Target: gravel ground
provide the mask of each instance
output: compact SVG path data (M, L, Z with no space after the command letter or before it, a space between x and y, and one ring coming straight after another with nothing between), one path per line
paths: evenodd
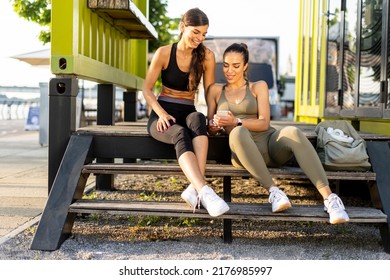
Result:
M33 250L29 249L36 227L34 225L0 245L0 260L170 260L247 260L251 259L266 260L390 260L390 255L384 252L378 227L374 225L354 224L331 225L324 223L296 222L267 222L233 221L233 243L225 244L222 239L222 224L220 220L143 217L83 215L77 217L71 237L65 241L58 250L50 252ZM109 199L129 199L174 200L179 199L180 193L188 183L182 177L141 176L121 175L116 178L116 192L100 192L94 191L88 196ZM317 192L308 182L277 182L285 191L293 203L317 204L321 202ZM251 179L233 180L233 197L235 201L267 202L267 194ZM365 205L369 203L361 189L355 185L354 192L340 193L346 205ZM210 178L208 183L214 187L217 191L221 191L222 182L218 179Z

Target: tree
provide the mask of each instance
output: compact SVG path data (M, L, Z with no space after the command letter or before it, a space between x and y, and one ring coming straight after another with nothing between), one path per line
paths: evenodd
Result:
M43 27L41 31L39 36L39 40L40 40L45 44L50 42L50 32L51 14L51 10L50 8L51 4L51 0L32 0L34 1L26 0L10 0L15 12L21 17L25 19L36 23Z
M167 12L167 0L149 0L149 20L156 30L158 34L158 40L153 40L149 41L149 52L153 52L160 46L169 44L176 40L178 36L173 32L177 30L180 22L180 18L170 18L166 16Z
M180 18L176 18L172 19L166 16L167 12L167 0L149 0L149 20L156 30L159 38L158 40L151 40L149 43L149 52L154 52L158 47L172 42L176 37L174 30L177 30ZM51 41L50 25L51 21L51 0L10 0L15 11L20 17L38 24L43 28L38 38L45 44Z

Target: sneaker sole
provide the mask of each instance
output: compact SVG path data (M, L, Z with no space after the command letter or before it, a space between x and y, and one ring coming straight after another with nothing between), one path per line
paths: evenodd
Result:
M292 207L293 206L289 203L285 203L287 204L283 204L279 206L279 208L271 212L276 213L282 212Z
M339 220L330 221L330 224L337 224L348 223L349 221L350 220L342 219L337 219Z
M216 214L210 214L209 212L209 215L213 217L217 217L222 215L230 210L230 208L227 204L225 207Z

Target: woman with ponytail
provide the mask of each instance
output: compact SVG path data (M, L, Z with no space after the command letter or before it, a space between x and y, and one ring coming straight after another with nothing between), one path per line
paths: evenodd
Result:
M158 141L174 145L178 162L190 184L184 191L181 196L194 210L202 204L211 216L219 216L228 211L229 207L206 183L204 174L207 160L208 144L206 117L201 113L196 111L194 102L196 92L202 78L205 93L214 80L215 72L215 58L214 53L203 45L209 26L209 21L207 15L197 7L187 11L183 16L180 23L180 34L179 41L170 45L160 47L154 55L150 65L144 82L143 93L148 104L152 110L147 126L149 134ZM153 89L160 73L163 87L156 98Z
M232 154L232 164L238 168L246 168L252 175L269 193L269 201L272 206L272 212L283 212L292 206L286 194L276 186L267 167L277 167L283 165L294 156L302 169L322 196L324 201L324 209L329 215L329 223L334 224L349 222L349 218L342 201L337 194L332 193L323 167L313 146L302 131L294 126L286 126L280 129L273 128L270 124L270 114L269 93L267 83L263 81L248 82L247 75L249 63L249 53L247 45L243 43L235 43L227 47L223 55L223 72L226 79L226 84L214 84L210 87L207 97L209 125L208 129L210 134L223 133L229 134L229 144ZM225 115L220 115L217 111L226 111Z

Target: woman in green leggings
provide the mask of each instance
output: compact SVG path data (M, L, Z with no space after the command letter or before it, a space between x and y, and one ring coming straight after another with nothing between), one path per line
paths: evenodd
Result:
M229 133L229 143L232 154L232 163L235 167L247 169L258 182L269 191L269 201L272 205L272 212L281 212L291 207L291 203L283 191L275 185L267 167L275 167L283 165L294 156L302 169L321 194L324 200L324 210L330 215L330 223L334 224L348 222L349 218L341 200L336 194L331 191L325 172L314 148L302 131L293 126L287 126L278 130L270 126L270 110L268 86L265 81L249 82L246 77L248 66L249 54L247 46L243 44L234 43L226 49L223 56L223 70L227 84L213 84L207 93L208 115L209 124L208 129L209 134Z

